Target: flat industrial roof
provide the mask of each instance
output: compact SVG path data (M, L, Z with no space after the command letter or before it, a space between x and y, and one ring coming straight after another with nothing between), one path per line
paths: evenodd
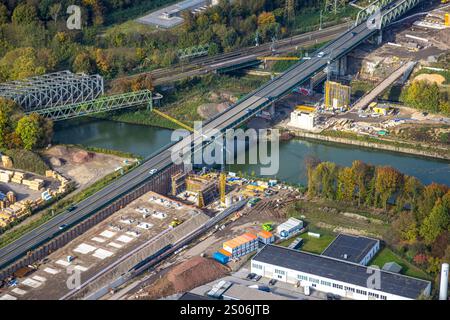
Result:
M173 16L169 18L165 18L164 15L166 13L179 14L185 10L192 10L207 5L207 0L186 0L163 8L148 14L136 20L145 24L155 25L164 28L171 28L183 23L184 19L180 16Z
M314 254L273 245L266 245L256 254L252 260L302 272L363 287L368 288L367 283L368 278L371 274L367 272L368 267L357 264L319 255ZM414 278L385 271L380 270L380 289L376 290L408 298L415 299L430 285L429 281Z
M326 256L351 262L358 263L362 260L379 241L379 240L374 239L360 236L356 236L344 234L339 234L322 253L323 256Z

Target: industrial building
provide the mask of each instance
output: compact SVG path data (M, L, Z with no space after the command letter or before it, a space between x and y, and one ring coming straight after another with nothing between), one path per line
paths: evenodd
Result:
M322 292L331 293L343 297L358 300L407 300L416 299L422 296L430 296L431 290L431 282L364 266L359 264L310 253L273 245L267 245L253 257L251 264L251 272L269 278L288 283L295 284L299 283L303 287L308 287ZM372 281L375 277L380 281Z
M277 226L276 230L278 235L282 238L287 238L299 232L303 227L303 221L300 220L292 217L285 222Z
M325 256L350 262L360 264L366 266L380 249L380 240L366 237L349 235L343 234L339 234L328 246L321 254Z
M159 10L153 12L143 17L136 20L141 23L155 26L159 28L169 29L174 27L183 23L184 20L180 14L184 11L190 11L194 14L198 13L207 9L211 5L217 4L217 1L203 0L186 0L163 8Z
M317 117L314 111L315 110L313 107L299 106L291 113L289 125L300 129L308 130L312 130L316 128L317 124Z

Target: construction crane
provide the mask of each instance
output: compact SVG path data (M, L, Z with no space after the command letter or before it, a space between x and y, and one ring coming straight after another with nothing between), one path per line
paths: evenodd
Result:
M219 177L219 187L220 201L222 205L225 205L226 191L226 182L225 165L224 167L225 160L225 156L223 155L224 158L221 165L221 171ZM151 110L160 116L170 121L191 132L196 132L195 129L172 117L154 108ZM204 201L203 196L200 192L199 197L199 206L202 207L204 206ZM223 145L223 154L225 154L225 145Z

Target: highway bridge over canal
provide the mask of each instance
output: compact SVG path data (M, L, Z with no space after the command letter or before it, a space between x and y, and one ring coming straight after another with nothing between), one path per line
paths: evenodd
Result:
M187 143L183 140L171 144L163 148L146 159L142 164L113 182L103 189L77 204L76 209L70 212L64 212L6 246L0 249L0 268L4 268L0 273L0 279L5 278L19 268L35 261L68 242L86 229L78 229L84 222L84 228L88 228L96 222L89 219L100 214L103 218L130 202L145 192L151 190L162 192L169 186L170 174L179 169L172 162L171 155L174 150L181 150ZM380 32L374 25L384 28L420 2L420 0L378 0L373 3L370 8L362 11L358 17L358 24L318 50L309 60L304 60L293 66L284 73L243 98L231 107L203 124L203 132L214 129L224 131L229 128L237 127L274 102L286 95L291 93L293 89L305 82L312 76L321 71L331 63L340 59L361 43ZM377 4L382 7L380 15L372 8ZM63 224L72 229L59 229ZM157 169L156 175L149 172L153 169ZM60 239L57 244L54 239Z

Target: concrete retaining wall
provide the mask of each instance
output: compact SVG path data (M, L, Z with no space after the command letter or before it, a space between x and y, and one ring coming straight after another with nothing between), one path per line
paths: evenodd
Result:
M157 174L153 179L127 194L96 213L62 234L52 239L38 248L30 252L24 257L0 271L0 281L10 276L19 269L25 266L32 264L48 255L58 249L62 247L89 229L105 219L115 212L122 208L149 191L153 191L162 194L167 194L170 190L171 175L183 169L182 165L174 165Z
M450 155L441 154L437 152L420 150L412 148L396 146L387 144L370 142L343 138L326 136L318 134L296 130L289 130L289 132L297 137L311 139L344 144L375 149L378 149L414 155L434 158L446 160L450 160Z

